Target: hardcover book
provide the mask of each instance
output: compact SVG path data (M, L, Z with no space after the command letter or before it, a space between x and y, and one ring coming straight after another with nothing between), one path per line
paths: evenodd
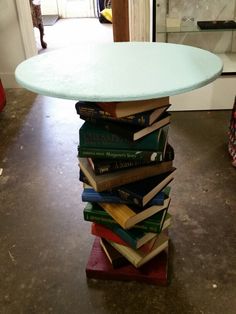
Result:
M153 160L146 159L122 160L118 160L94 158L88 157L88 161L96 175L117 171L124 169L138 167L146 165L148 165L162 161L162 154L160 154L160 156L159 160L151 161ZM163 162L164 161L173 161L174 159L174 151L171 145L167 143L167 145Z
M109 190L116 187L121 186L125 184L142 180L151 176L156 176L164 173L168 173L169 171L173 171L172 161L167 161L150 165L134 168L126 169L115 172L102 174L103 175L96 175L93 170L86 158L79 158L80 169L82 172L80 178L84 183L83 174L86 177L89 183L94 189L95 191L99 192ZM154 194L152 196L149 200L153 197L163 188L169 183L165 179L166 184ZM159 181L160 185L161 187L161 183ZM159 177L163 178L164 181L164 177Z
M162 223L164 222L163 211L164 210L168 210L171 198L168 198L164 200L164 204L160 205L146 206L142 208L136 206L132 206L124 204L101 203L99 203L99 206L105 210L121 227L125 229L129 229L138 223L160 212L160 217L162 217Z
M86 267L86 274L87 278L106 280L131 281L135 281L149 284L166 286L168 283L168 251L166 250L162 252L145 264L139 268L135 268L132 264L115 269L112 266L106 255L101 247L99 238L95 238Z
M120 197L126 200L131 199L135 204L139 204L140 206L144 206L158 193L162 190L173 180L175 168L173 166L170 171L154 176L152 176L142 180L133 182L122 186L117 186L116 191Z
M128 116L134 114L162 107L165 105L169 105L169 97L163 97L163 98L147 100L132 101L114 102L98 102L97 104L105 111L109 113L113 116L119 118Z
M151 125L143 127L144 126L139 126L127 124L123 124L117 123L111 121L107 121L80 116L81 118L82 119L93 124L98 127L102 128L110 132L118 135L118 136L126 138L131 141L136 141L141 138L169 124L171 115L166 112L158 119Z
M162 107L155 109L147 111L134 114L126 117L120 118L113 117L111 114L105 111L96 104L97 103L92 102L78 101L75 106L77 113L78 114L79 114L82 119L90 121L95 119L112 121L115 123L119 123L122 125L126 123L127 124L143 126L148 126L150 125L162 115L170 106L171 105L165 105Z
M117 225L111 225L109 226L96 223L93 222L91 226L91 234L111 241L120 244L132 247L134 249L136 249L142 247L152 239L156 237L158 234L156 233L146 232L142 230L134 229L126 230Z
M100 126L95 125L92 123L86 121L82 126L79 131L80 145L79 143L80 148L86 149L84 148L109 149L129 150L144 151L144 150L151 151L163 151L163 147L166 142L166 138L161 136L162 131L164 128L168 129L168 126L163 127L156 130L142 138L137 141L131 141L124 137L111 132ZM166 132L165 130L164 134L165 136Z
M167 209L162 210L164 211L159 212L137 224L129 230L142 230L146 232L160 233L163 228L165 228L165 229L170 226L171 222L171 216L168 212L167 214ZM111 216L96 203L87 203L83 211L84 220L98 223L111 227L118 224Z
M107 191L101 192L97 192L92 188L85 187L82 193L82 201L85 202L110 203L122 204L133 205L134 203L130 200L125 200L121 198L113 191L114 192ZM165 188L164 191L159 192L147 205L151 206L154 205L161 205L164 203L165 193Z
M136 150L129 149L131 150L123 149L121 150L116 148L110 149L112 148L102 148L84 147L78 146L78 156L84 158L88 158L105 159L113 161L119 159L127 162L128 161L140 161L147 162L147 164L151 162L159 162L163 161L163 156L164 152L162 150L158 151Z
M161 252L166 249L168 249L168 244L169 238L163 233L161 233L156 239L150 252L144 253L141 249L137 249L135 250L127 246L122 245L111 241L108 241L113 247L133 264L137 268L141 266L150 260Z

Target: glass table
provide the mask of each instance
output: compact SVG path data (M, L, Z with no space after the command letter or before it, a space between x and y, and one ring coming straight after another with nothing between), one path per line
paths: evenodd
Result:
M79 101L98 102L109 102L110 107L115 102L134 102L134 107L138 102L172 96L199 88L215 80L222 73L222 61L215 55L207 51L194 47L163 43L156 43L127 42L123 43L85 44L43 54L29 59L18 65L15 73L18 84L36 93L48 96ZM115 270L102 258L101 251L98 255L99 243L96 241L92 249L86 271L88 277L110 279L132 279L160 284L167 284L167 258L148 265L145 275L134 268L122 268ZM96 181L96 175L92 178Z

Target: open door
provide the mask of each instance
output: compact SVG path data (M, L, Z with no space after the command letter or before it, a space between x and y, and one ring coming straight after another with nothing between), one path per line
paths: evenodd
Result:
M34 33L30 6L29 1L16 0L16 4L17 12L19 20L20 27L22 39L24 47L26 59L33 56L38 54Z

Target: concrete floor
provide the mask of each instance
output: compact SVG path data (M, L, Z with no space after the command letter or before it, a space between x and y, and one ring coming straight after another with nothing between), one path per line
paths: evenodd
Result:
M82 213L83 205L80 199L81 185L78 179L77 152L78 130L82 123L76 114L73 101L54 99L36 95L23 89L7 91L8 105L0 115L0 166L3 170L0 180L0 262L0 314L37 313L86 313L197 313L232 314L236 313L236 195L236 170L232 167L227 151L227 133L231 111L193 112L174 112L170 132L170 141L176 152L175 165L178 169L172 187L172 201L170 211L173 215L173 224L170 230L171 243L170 258L170 284L167 288L130 282L86 280L85 268L93 240L89 232L90 224L83 221Z

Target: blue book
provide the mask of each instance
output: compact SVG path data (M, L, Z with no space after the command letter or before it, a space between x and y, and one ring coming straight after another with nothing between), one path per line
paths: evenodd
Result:
M128 204L133 204L132 200L129 199L127 200L121 198L114 192L104 191L106 192L96 192L94 189L90 188L85 188L83 192L82 193L82 201L85 202L109 203ZM169 194L168 189L166 189L166 194L164 190L160 192L147 204L151 206L154 205L162 205L164 202L165 197L168 196L167 193Z

